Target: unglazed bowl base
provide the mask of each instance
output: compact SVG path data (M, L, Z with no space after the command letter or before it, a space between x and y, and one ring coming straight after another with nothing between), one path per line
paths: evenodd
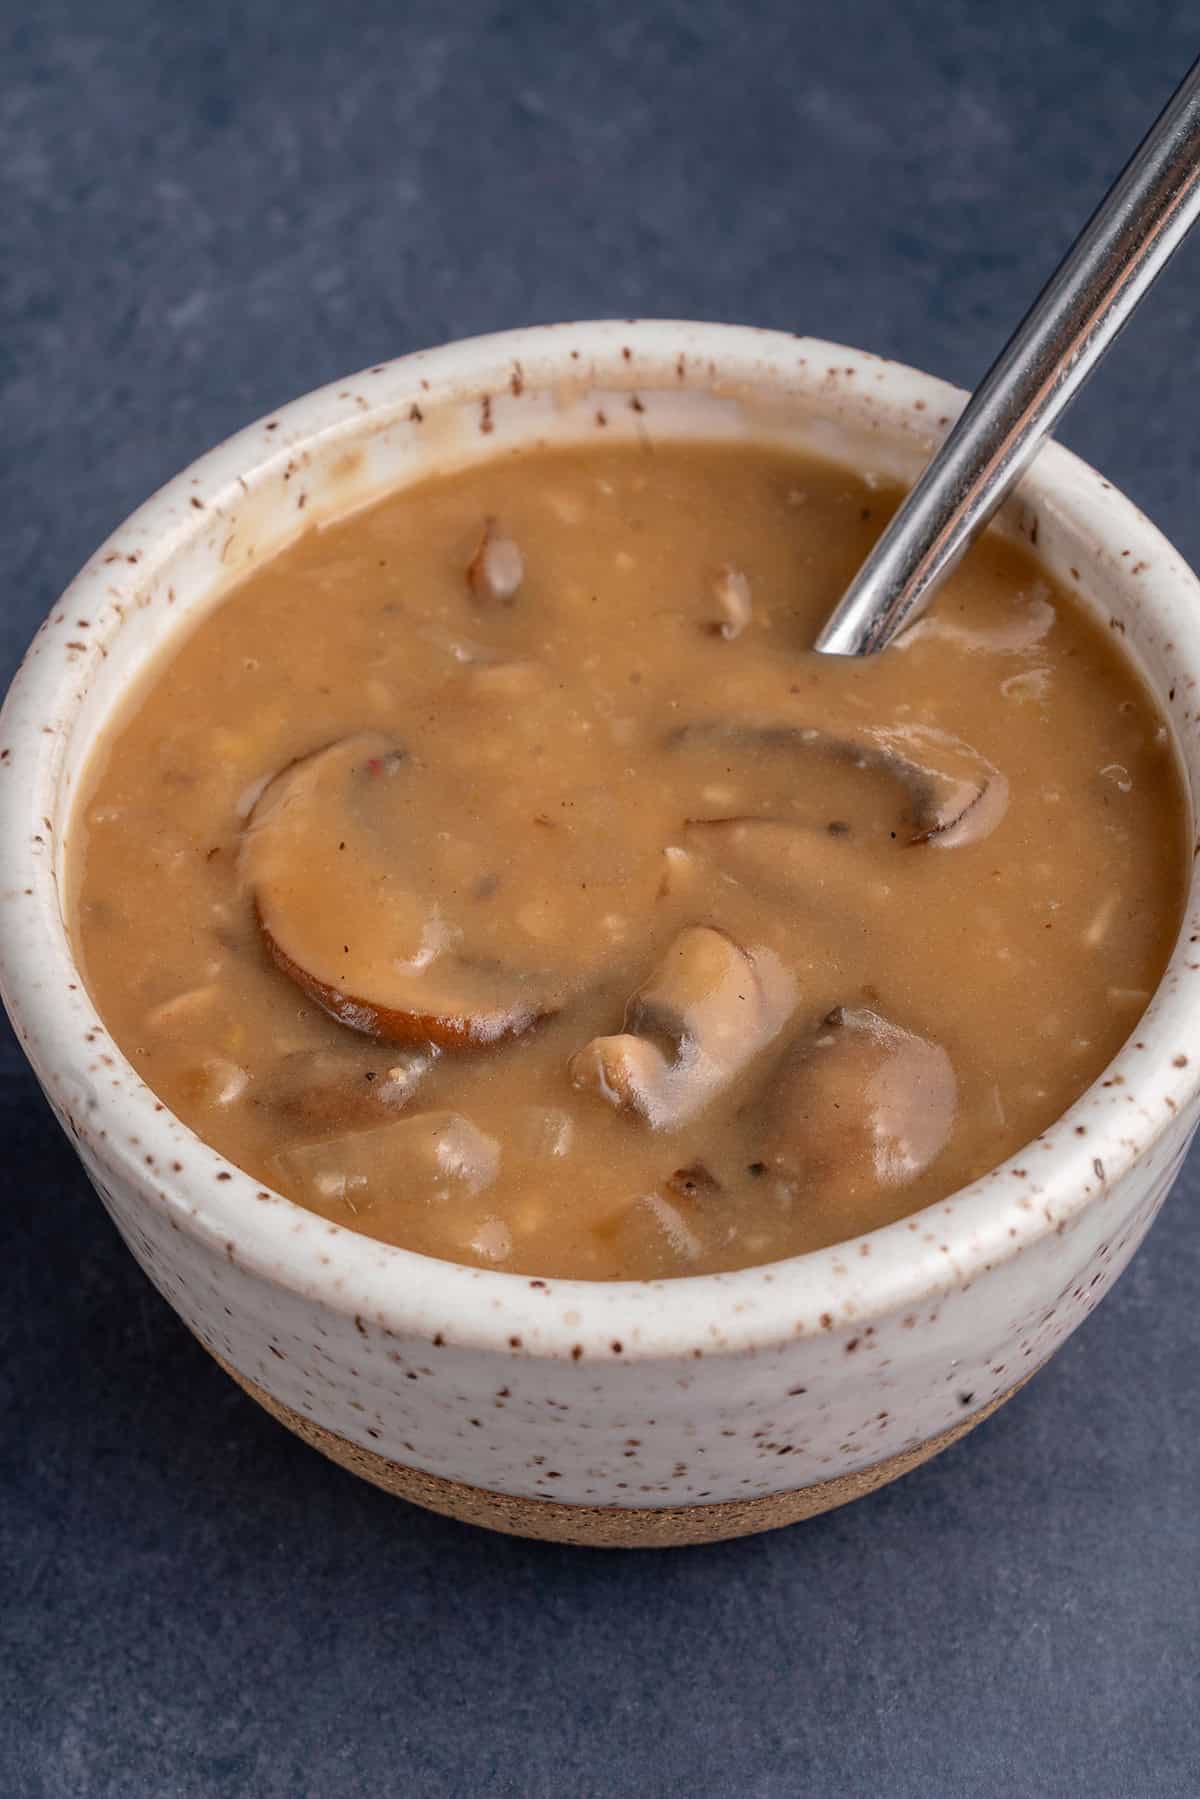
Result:
M863 1497L907 1473L955 1443L1004 1404L1025 1382L1020 1382L946 1431L868 1468L786 1492L743 1500L657 1508L598 1507L502 1494L420 1471L355 1445L279 1401L217 1356L218 1364L273 1417L341 1467L396 1496L434 1512L504 1534L598 1548L657 1548L711 1543L783 1527Z

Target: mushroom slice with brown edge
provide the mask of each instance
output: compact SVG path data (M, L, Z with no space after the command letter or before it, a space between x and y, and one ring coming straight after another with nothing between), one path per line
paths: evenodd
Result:
M669 746L684 752L710 753L725 759L723 773L737 775L726 759L739 750L758 759L775 754L795 755L825 763L831 772L839 767L883 779L907 802L893 822L899 827L894 838L899 844L949 847L981 840L999 823L1007 807L1008 780L989 761L960 740L929 726L849 728L841 731L791 723L708 720L679 727L668 739ZM783 791L783 797L794 802L799 788L794 779Z
M241 877L251 894L264 943L279 968L341 1024L383 1040L463 1049L515 1035L553 1007L538 977L499 966L485 956L472 957L433 900L406 886L403 854L407 783L418 777L415 765L395 743L377 733L347 737L290 764L266 786L247 819L240 856Z
M471 593L477 601L512 605L524 579L524 561L519 545L501 532L495 519L488 517L478 546L467 567L467 580Z
M958 1102L957 1083L950 1057L942 1046L899 1026L870 1008L836 1008L819 1028L793 1044L757 1107L759 1114L758 1157L799 1192L815 1190L834 1203L850 1204L879 1188L903 1188L921 1175L943 1151L954 1127Z
M634 995L627 1006L622 1034L593 1039L572 1057L568 1072L576 1088L593 1091L615 1107L640 1114L654 1129L673 1129L700 1111L776 1036L795 1006L795 982L770 949L746 950L724 931L710 926L690 926L678 935L649 979Z

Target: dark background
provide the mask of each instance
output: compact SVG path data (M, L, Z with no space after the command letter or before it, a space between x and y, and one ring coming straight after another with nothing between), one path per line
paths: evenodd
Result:
M0 1225L0 1795L40 1796L606 1795L1187 1796L1200 1794L1200 1298L1196 1161L1120 1288L1032 1386L963 1446L853 1509L763 1539L666 1554L575 1551L493 1538L405 1507L335 1471L265 1418L209 1362L123 1252L6 1033L0 1053L4 1178ZM6 681L37 621L95 544L150 490L227 432L314 385L421 345L525 321L642 313L758 322L824 334L908 360L970 385L1200 45L1191 6L1142 0L841 0L648 0L643 7L424 0L417 4L0 0L0 501L5 575L0 674ZM1062 433L1200 560L1199 243L1184 252Z

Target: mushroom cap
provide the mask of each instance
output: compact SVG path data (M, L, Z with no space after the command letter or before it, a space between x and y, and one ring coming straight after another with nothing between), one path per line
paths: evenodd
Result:
M795 1004L795 981L769 949L747 951L723 930L705 925L688 927L675 938L651 976L628 1002L623 1033L591 1040L572 1059L568 1071L575 1087L592 1090L618 1109L639 1113L655 1129L674 1129L701 1111L779 1032Z
M836 730L793 722L717 719L698 721L675 730L668 741L672 747L718 767L723 777L736 779L738 771L729 760L738 753L756 760L754 792L759 810L785 821L791 808L795 823L814 822L812 802L816 798L829 821L840 821L847 811L857 815L857 836L868 835L900 846L934 844L944 848L981 840L999 823L1007 807L1007 779L985 758L961 740L928 726L866 727L851 720ZM776 787L761 774L764 759L786 756L785 774ZM812 764L812 779L806 784L799 775L798 757Z
M951 1060L943 1046L898 1025L871 1008L838 1008L791 1048L762 1101L762 1158L771 1168L803 1185L815 1182L852 1195L863 1183L892 1188L905 1187L921 1175L947 1146L957 1117L958 1086Z
M396 1043L432 1042L449 1049L494 1042L523 1030L554 1005L545 982L469 952L436 903L408 884L397 870L397 845L404 842L405 788L417 775L412 759L381 733L348 736L290 764L265 787L248 817L241 852L241 874L251 893L263 941L279 968L336 1020L353 1029Z

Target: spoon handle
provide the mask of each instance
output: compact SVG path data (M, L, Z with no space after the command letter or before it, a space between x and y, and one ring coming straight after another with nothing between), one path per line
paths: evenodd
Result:
M984 527L1200 215L1200 64L1198 60L1025 316L857 574L819 636L815 648L826 653L861 655L881 650L928 606L939 582Z

